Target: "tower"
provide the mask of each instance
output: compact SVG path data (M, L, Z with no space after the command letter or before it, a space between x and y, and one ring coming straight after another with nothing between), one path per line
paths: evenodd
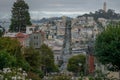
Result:
M105 1L103 5L103 9L106 13L107 9L107 3Z

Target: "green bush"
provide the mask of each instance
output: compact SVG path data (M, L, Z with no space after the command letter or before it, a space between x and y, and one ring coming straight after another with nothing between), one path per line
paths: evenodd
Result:
M33 80L41 80L39 76L36 74L32 72L28 72L28 77L32 79Z
M94 78L93 77L89 77L89 80L94 80Z
M3 68L3 70L1 70L0 75L0 80L26 80L31 79L27 76L29 75L25 72L27 71L23 71L22 68Z
M84 66L86 62L85 59L86 61L86 56L81 54L80 55L76 55L71 57L68 61L67 68L68 71L75 73L80 73L80 72L84 74L84 71L85 67Z
M66 75L61 75L59 76L55 76L51 79L54 80L71 80L71 77Z
M31 67L30 66L26 60L22 59L17 59L17 62L16 67L22 67L24 70L29 71Z
M0 69L7 68L7 67L11 67L15 66L16 62L16 61L15 57L10 55L9 53L4 50L2 51L0 51Z
M41 78L45 77L44 76L44 74L41 70L37 69L32 69L32 73L33 72L39 76Z

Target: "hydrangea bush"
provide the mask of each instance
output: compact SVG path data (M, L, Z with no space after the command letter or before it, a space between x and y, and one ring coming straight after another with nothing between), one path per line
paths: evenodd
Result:
M3 70L0 70L0 80L33 80L28 78L28 73L27 75L26 71L22 70L22 68L11 68L13 69L9 68L3 68Z

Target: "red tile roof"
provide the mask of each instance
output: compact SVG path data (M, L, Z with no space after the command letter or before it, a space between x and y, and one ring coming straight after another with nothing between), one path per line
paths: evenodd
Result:
M29 35L24 33L18 32L20 33L18 33L15 35L18 40L21 44L23 47L24 45L24 43L25 39L29 37Z

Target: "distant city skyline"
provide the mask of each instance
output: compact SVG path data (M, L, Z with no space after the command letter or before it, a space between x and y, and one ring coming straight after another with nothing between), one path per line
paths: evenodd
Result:
M87 13L96 11L100 9L103 9L103 5L105 1L107 4L107 9L112 9L116 11L118 13L120 13L120 8L119 10L120 4L120 0L25 0L27 4L28 4L30 9L29 8L30 14L32 19L40 19L44 17L57 17L61 16L65 15L63 16L75 17L79 15ZM10 19L11 12L13 4L16 0L0 0L0 19L4 19L8 18Z

